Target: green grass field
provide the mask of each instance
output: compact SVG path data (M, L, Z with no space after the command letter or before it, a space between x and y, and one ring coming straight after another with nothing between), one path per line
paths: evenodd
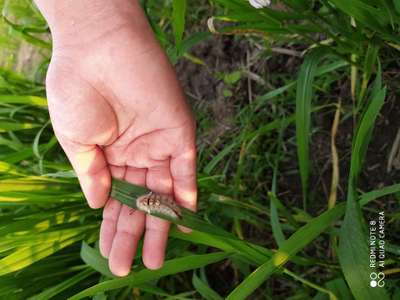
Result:
M400 299L400 107L397 98L400 92L398 72L400 68L400 0L322 0L316 1L290 0L274 1L269 8L255 9L246 0L216 0L191 2L184 0L162 1L153 0L141 1L154 31L174 64L196 116L198 127L198 164L199 210L196 215L188 213L179 222L195 229L191 234L184 234L172 227L164 268L151 272L142 266L139 250L131 274L124 278L113 277L98 250L98 233L102 213L88 207L80 190L77 180L52 131L47 108L44 80L51 53L51 40L47 25L31 1L27 0L0 1L2 12L0 26L0 299L173 299L358 299ZM384 222L383 246L376 245L376 268L370 266L374 228L379 228L379 216ZM122 191L133 187L121 186Z

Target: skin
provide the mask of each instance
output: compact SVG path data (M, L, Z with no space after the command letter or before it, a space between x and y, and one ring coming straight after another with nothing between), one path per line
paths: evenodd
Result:
M195 122L172 67L155 38L141 8L136 0L83 0L79 1L67 0L35 0L49 24L53 40L53 53L46 80L48 102L50 115L55 134L78 176L83 192L91 208L104 208L100 234L100 249L103 256L109 259L110 270L117 276L126 276L130 271L139 241L144 233L142 257L144 265L151 270L162 267L168 237L169 223L160 219L129 208L110 198L111 177L121 178L132 183L145 186L156 192L174 195L179 204L192 210L196 210L196 177Z

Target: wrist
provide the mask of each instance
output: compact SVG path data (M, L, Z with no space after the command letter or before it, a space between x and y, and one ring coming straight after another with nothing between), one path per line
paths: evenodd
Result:
M139 34L147 34L150 29L145 16L137 0L82 0L78 1L74 0L59 0L55 1L41 0L34 0L47 21L52 35L53 43L53 49L61 48L89 43L101 37L125 27L129 28Z

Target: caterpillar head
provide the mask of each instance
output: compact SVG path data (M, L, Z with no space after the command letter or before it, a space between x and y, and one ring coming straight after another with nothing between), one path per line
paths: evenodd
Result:
M150 194L146 194L141 196L136 199L136 205L139 210L141 210L145 211L149 213L151 205L150 204Z

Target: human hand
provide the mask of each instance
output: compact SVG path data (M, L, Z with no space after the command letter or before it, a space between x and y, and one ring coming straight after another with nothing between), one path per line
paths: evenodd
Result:
M196 210L196 178L195 123L172 67L154 37L144 15L136 1L120 0L112 3L120 3L123 13L113 7L107 14L117 13L118 17L106 19L98 26L86 24L81 30L75 26L70 32L54 20L49 22L53 37L53 53L46 80L49 110L55 134L76 172L87 201L92 208L104 207L100 236L100 248L102 255L109 259L110 270L117 276L124 276L129 273L140 238L145 230L142 257L144 265L151 270L162 266L168 237L169 223L160 219L129 208L112 199L108 199L112 177L121 178L132 183L145 186L156 192L172 194L180 205L192 210ZM43 13L48 14L45 1L36 1Z

